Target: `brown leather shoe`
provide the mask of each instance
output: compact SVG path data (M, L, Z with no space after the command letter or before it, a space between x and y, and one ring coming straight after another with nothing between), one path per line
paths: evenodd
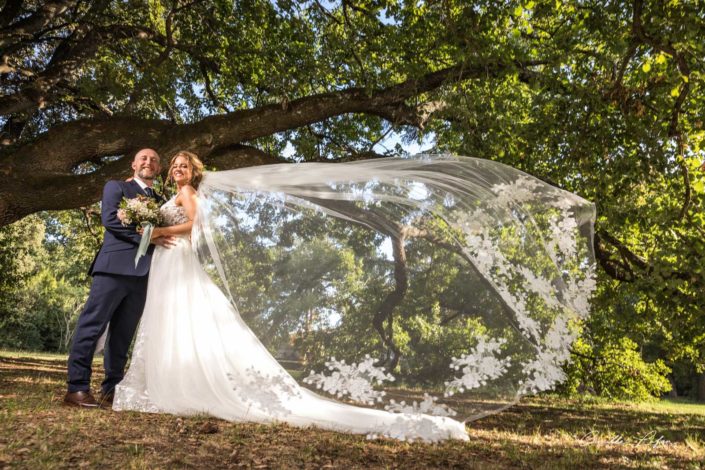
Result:
M90 392L82 391L76 392L67 392L64 398L63 403L68 406L72 406L84 408L96 408L99 406L98 403Z
M112 408L114 397L114 392L110 392L108 393L101 393L101 394L99 398L99 406L102 408Z

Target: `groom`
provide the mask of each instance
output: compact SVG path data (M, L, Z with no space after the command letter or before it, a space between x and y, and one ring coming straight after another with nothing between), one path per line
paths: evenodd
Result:
M151 149L142 149L136 153L132 163L133 177L130 181L110 181L104 186L101 214L102 223L105 228L104 241L89 270L93 278L89 296L77 324L68 361L68 391L63 401L66 405L90 408L97 408L99 404L90 391L91 365L98 340L108 326L108 331L104 355L105 378L101 387L100 405L111 405L115 386L122 380L129 347L141 315L146 297L148 273L154 246L150 246L145 256L141 257L136 267L134 260L141 238L134 225L123 226L117 216L120 200L143 195L150 197L161 203L163 199L151 189L160 169L160 161L158 153ZM155 239L153 243L167 247L174 243L171 236Z

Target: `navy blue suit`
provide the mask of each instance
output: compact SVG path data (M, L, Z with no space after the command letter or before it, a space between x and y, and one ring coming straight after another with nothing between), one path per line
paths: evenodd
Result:
M123 226L117 217L117 211L122 197L131 198L146 194L135 180L129 182L119 181L108 181L103 190L101 217L105 231L103 244L92 264L89 271L93 279L88 299L79 318L73 340L68 362L68 392L89 391L92 370L91 366L98 339L110 324L104 352L105 379L101 386L103 393L111 392L124 376L124 369L130 344L143 310L146 297L148 274L154 245L150 245L146 255L142 257L136 268L134 260L141 238L135 226Z

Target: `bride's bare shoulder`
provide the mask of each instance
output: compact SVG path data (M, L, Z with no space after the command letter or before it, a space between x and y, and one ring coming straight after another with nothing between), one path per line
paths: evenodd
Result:
M191 196L196 195L196 191L194 187L190 185L183 185L179 191L179 195L187 196Z
M196 197L197 193L194 187L190 185L183 185L179 190L176 197L175 202L178 205L183 205L185 199L191 200Z

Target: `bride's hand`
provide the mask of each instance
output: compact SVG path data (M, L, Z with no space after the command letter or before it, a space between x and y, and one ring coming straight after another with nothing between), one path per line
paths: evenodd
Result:
M149 236L149 241L155 244L159 245L161 243L156 243L156 241L160 238L174 238L172 237L165 237L163 231L162 233L162 229L158 227L154 227L152 230L152 234L150 238ZM141 227L137 229L137 231L140 235L144 235L144 228Z
M172 236L166 235L152 240L151 242L156 245L161 246L165 248L169 248L174 245L175 245L174 237Z
M156 227L152 229L151 237L150 241L154 241L154 240L159 238L163 236L162 230L158 227Z

